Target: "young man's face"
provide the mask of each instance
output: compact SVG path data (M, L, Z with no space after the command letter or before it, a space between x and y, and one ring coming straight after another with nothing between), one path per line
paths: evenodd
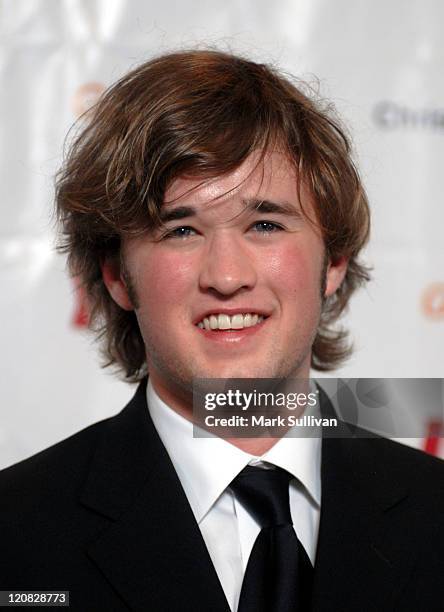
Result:
M124 273L105 263L104 279L114 299L124 308L132 309L129 293L136 296L136 314L145 344L150 376L158 392L167 392L178 385L190 389L193 378L308 376L312 344L318 327L322 298L335 292L345 275L346 262L327 263L321 235L301 212L295 169L284 154L276 151L266 154L263 162L256 167L257 158L251 156L235 171L216 179L177 178L167 190L163 212L167 219L164 226L150 235L129 239L123 244ZM304 210L315 219L312 200L301 188Z

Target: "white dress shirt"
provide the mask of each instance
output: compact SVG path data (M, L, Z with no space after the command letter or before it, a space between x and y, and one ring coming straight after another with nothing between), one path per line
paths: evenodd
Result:
M289 484L290 510L295 531L313 564L315 558L319 524L321 493L320 467L321 463L321 441L319 437L296 437L284 436L270 449L260 457L252 456L217 436L193 438L193 424L167 406L159 397L149 381L147 388L148 408L155 427L172 461L201 532L231 610L236 612L243 578L251 550L261 527L235 498L228 486L231 482L247 464L265 467L270 464L283 468L295 477Z

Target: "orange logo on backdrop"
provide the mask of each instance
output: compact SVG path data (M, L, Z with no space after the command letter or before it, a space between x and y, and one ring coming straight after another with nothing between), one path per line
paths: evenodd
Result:
M75 115L80 116L91 108L98 100L105 90L105 86L101 83L97 82L90 82L82 85L75 91L72 101L72 108Z
M430 285L424 290L421 301L422 310L424 315L431 320L444 320L444 282L437 282Z

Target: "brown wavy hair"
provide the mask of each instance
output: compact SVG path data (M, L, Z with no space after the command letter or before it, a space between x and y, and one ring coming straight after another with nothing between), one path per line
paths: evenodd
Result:
M325 300L319 328L312 349L312 367L319 370L332 370L350 353L347 332L334 326L356 288L369 279L368 269L356 259L369 234L369 211L365 192L351 157L349 140L329 107L318 100L308 88L270 66L253 62L231 54L212 50L192 50L166 54L146 62L127 74L108 90L82 121L81 130L74 139L56 181L56 202L58 219L62 231L59 249L67 253L70 271L82 280L90 300L92 325L101 340L107 365L117 365L129 380L137 381L146 374L145 348L134 312L121 309L110 296L102 280L101 263L107 257L120 257L121 238L125 235L144 232L160 224L159 214L167 188L175 178L185 174L206 177L219 176L236 168L255 150L265 151L279 143L297 167L299 179L307 185L314 199L318 224L322 233L328 258L333 261L345 256L350 260L345 278L335 295Z

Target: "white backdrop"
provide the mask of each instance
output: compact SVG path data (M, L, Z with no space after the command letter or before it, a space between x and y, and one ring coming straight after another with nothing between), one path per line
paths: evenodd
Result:
M360 377L444 377L444 273L442 169L444 158L444 100L442 24L444 20L444 4L439 0L353 0L247 0L165 1L156 3L139 0L0 0L0 166L1 213L0 240L1 300L0 468L16 461L121 408L133 389L99 368L95 345L79 322L73 283L66 277L63 258L55 254L51 219L53 175L60 162L64 136L77 115L106 87L129 68L153 55L170 49L208 44L245 53L254 59L273 62L312 83L318 76L322 94L332 99L353 133L359 164L368 189L373 213L373 239L366 258L374 267L374 281L354 299L346 323L352 328L356 343L355 355L337 375Z

